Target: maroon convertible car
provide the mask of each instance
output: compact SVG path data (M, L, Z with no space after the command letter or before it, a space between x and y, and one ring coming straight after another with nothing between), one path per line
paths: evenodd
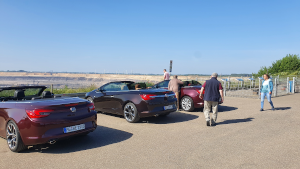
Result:
M182 81L185 83L181 86L180 95L180 105L183 110L188 111L193 111L195 107L196 108L200 108L204 107L204 103L203 99L200 99L199 96L202 85L197 81L192 80L190 81ZM163 88L164 89L168 89L169 80L165 80L165 81L160 82L149 88L154 89L159 89ZM220 105L221 103L221 99L219 103ZM205 94L205 90L203 93Z
M85 99L66 97L54 97L50 91L43 91L47 88L44 86L21 86L19 87L4 87L0 88L0 136L6 139L10 150L14 152L18 152L24 150L29 146L47 143L54 144L57 140L76 135L85 135L95 130L97 126L97 114L94 110L94 105Z
M95 90L92 91L86 94L86 99L95 104L95 108L97 111L116 114L123 115L128 122L133 123L139 121L140 118L152 116L166 116L172 112L176 111L177 107L176 108L175 104L177 100L174 93L170 91L163 89L158 89L152 90L146 89L146 83L135 83L131 81L120 81L108 83ZM140 87L137 91L135 87L138 84Z

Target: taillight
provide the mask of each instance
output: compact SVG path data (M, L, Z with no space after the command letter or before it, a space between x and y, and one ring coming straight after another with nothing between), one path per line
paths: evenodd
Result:
M94 110L95 110L95 108L94 103L90 103L86 106L88 106L88 111L90 112Z
M140 94L141 98L146 101L146 100L150 100L154 99L156 95L154 94Z
M53 110L45 109L36 109L34 110L26 110L26 114L27 112L28 117L33 118L41 118L46 117L50 115L50 112L53 112Z

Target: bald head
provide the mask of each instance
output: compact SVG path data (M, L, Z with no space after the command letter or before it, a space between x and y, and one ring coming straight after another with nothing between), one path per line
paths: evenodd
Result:
M176 75L174 75L173 78L177 79L178 76Z

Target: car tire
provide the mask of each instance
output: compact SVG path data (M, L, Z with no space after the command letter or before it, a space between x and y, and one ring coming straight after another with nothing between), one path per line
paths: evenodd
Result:
M127 122L132 123L134 123L140 120L140 118L137 112L137 110L136 106L132 103L127 103L124 107L124 116Z
M19 152L23 150L27 149L27 146L25 146L20 135L20 134L19 130L17 126L13 121L9 121L6 127L6 138L9 149L13 152Z
M184 96L181 100L181 108L185 111L186 111L190 112L194 110L194 104L192 98L188 96Z
M91 97L87 97L88 98L85 100L91 101L89 102L94 103L93 99Z

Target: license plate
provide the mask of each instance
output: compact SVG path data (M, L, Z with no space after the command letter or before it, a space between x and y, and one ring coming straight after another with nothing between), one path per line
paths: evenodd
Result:
M81 130L85 129L85 124L79 124L81 125L77 125L63 128L64 132L64 133L68 133Z
M173 109L173 105L167 105L169 106L164 106L164 110L166 110Z

